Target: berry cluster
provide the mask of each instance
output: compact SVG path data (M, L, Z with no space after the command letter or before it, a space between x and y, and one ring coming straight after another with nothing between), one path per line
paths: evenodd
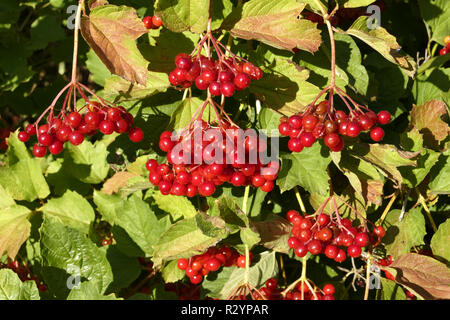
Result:
M202 254L194 256L188 259L182 258L178 259L177 264L178 268L185 271L186 276L188 276L192 284L198 284L202 282L204 276L208 275L210 272L214 272L220 269L222 266L226 267L237 266L244 269L246 265L246 255L241 255L233 249L226 246L221 247L212 247ZM249 254L249 259L250 265L253 258L251 251Z
M330 105L328 100L324 100L316 105L312 105L303 113L281 118L278 128L279 132L282 136L289 136L288 149L293 152L301 152L304 147L311 147L317 139L323 139L325 144L332 151L337 152L342 150L344 146L344 141L342 136L346 136L354 138L364 131L370 130L370 136L373 141L381 141L384 136L384 129L375 125L379 124L383 125L388 123L391 117L390 113L386 111L379 112L378 115L371 111L364 112L360 110L353 110L347 115L344 111L338 110L337 111L331 110Z
M287 293L286 294L284 299L287 300L335 300L334 296L335 288L332 284L328 283L324 285L322 289L315 286L312 287L313 291L311 289L305 282L299 282L296 286L295 290Z
M108 233L105 238L101 241L102 246L107 246L112 244L114 239L113 235L111 234L113 233Z
M449 53L450 51L450 35L449 35L444 38L444 40L445 46L439 50L441 51L439 52L441 56Z
M264 192L270 192L274 187L274 181L277 177L279 170L279 162L271 161L266 164L262 164L257 156L254 165L249 159L251 154L258 154L266 150L267 146L266 141L252 136L238 137L243 131L236 127L225 130L221 127L214 127L202 120L201 128L197 127L182 134L177 141L172 141L172 132L166 131L160 135L159 146L162 151L167 152L167 163L159 164L155 159L149 159L145 165L149 173L149 181L159 188L160 192L165 195L169 194L183 196L193 197L198 194L202 196L211 196L215 191L217 186L227 182L237 187L250 185L261 188ZM201 130L204 138L202 142L195 141L195 130ZM239 156L237 146L244 144L245 155ZM223 156L216 158L216 150L223 150ZM219 135L223 137L222 141L215 139ZM195 159L201 159L201 163L196 163ZM229 151L230 144L235 146Z
M236 56L215 60L212 58L208 58L202 55L192 57L186 53L181 53L176 56L175 61L176 68L169 74L169 80L172 85L181 87L183 89L191 87L194 82L197 88L201 90L208 90L211 95L216 96L222 95L226 97L231 97L235 91L246 89L250 84L251 80L259 80L263 74L262 70L251 63L242 60L238 60Z
M163 23L161 18L157 16L145 16L142 20L144 24L147 29L157 29L161 27Z
M19 261L15 260L8 259L8 260L7 264L4 264L0 263L0 269L5 268L11 269L13 271L17 274L22 282L28 281L30 280L35 282L39 291L44 292L48 289L47 288L46 285L35 276L31 271L28 265L21 264Z
M95 134L97 130L103 134L108 135L114 132L121 133L128 133L130 140L134 142L140 142L143 138L143 131L139 128L133 126L133 116L122 107L114 108L116 107L102 106L99 102L93 101L89 101L86 105L87 112L83 115L76 111L71 112L67 114L62 113L57 117L49 116L47 123L39 126L36 124L29 124L24 131L19 132L18 139L23 142L27 142L32 135L37 135L37 142L33 147L33 155L37 157L44 157L48 151L55 155L59 154L63 149L64 143L68 141L73 145L77 146L83 142L86 135L91 136Z
M333 219L327 214L321 213L312 217L304 217L294 210L290 210L287 214L288 221L293 225L292 234L288 241L288 246L293 249L296 256L303 257L309 252L313 255L323 253L329 258L341 263L346 259L347 255L353 258L359 257L362 252L362 248L371 244L373 245L379 243L379 240L385 236L385 229L381 226L375 227L372 233L368 233L366 226L361 226L357 228L353 227L352 222L348 219L340 219L342 218Z
M0 128L0 150L6 150L8 147L6 140L9 136L11 132L8 128Z

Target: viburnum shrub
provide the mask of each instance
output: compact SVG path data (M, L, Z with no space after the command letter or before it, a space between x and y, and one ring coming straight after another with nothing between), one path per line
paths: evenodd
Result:
M447 283L450 278L448 243L449 145L449 42L446 1L337 1L301 0L79 1L76 13L70 17L60 1L1 2L0 22L0 299L11 299L250 300L395 300L450 299ZM177 307L163 313L172 319L181 316Z

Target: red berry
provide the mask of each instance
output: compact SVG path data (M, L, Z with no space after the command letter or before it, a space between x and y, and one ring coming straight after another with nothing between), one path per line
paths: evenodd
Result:
M440 49L439 53L441 56L446 55L449 51L450 53L450 50L446 47L442 47L444 48Z
M313 240L309 242L307 247L309 252L314 255L321 253L322 249L322 244L317 240Z
M226 97L231 97L234 93L235 88L233 83L231 82L226 82L221 84L221 93Z
M329 148L333 148L335 147L339 144L341 139L339 135L335 133L329 133L324 137L324 141L325 145L329 147Z
M306 246L304 244L300 243L294 248L294 252L296 256L301 258L305 256L307 254L308 250Z
M381 141L384 137L385 134L384 131L381 127L374 127L370 132L370 136L372 140L376 142Z
M266 288L272 291L276 289L278 284L276 279L274 278L269 278L265 283Z
M315 138L312 133L308 132L303 132L300 136L300 140L302 145L305 147L310 147L314 144L315 140Z
M335 259L337 257L339 250L336 246L332 245L327 245L325 248L324 253L327 257L331 259Z
M50 153L54 154L55 155L59 154L63 149L63 143L61 141L57 140L56 139L48 148Z
M18 139L23 142L27 142L29 140L30 136L26 131L22 131L18 133Z
M104 120L100 122L99 127L99 131L106 135L112 134L114 131L114 124L112 121L108 120Z
M209 181L206 181L199 185L198 190L199 194L202 196L211 196L215 191L215 184Z
M26 133L28 133L31 137L31 135L35 135L36 133L36 126L32 124L28 124L25 129Z
M47 151L47 148L44 146L40 146L42 145L35 144L33 147L33 154L34 156L39 158L44 157Z
M302 126L302 119L301 117L297 115L294 115L290 117L288 121L290 126L293 128L298 129L300 129Z
M375 235L376 235L380 238L383 238L384 237L386 233L385 229L381 226L376 226L373 231Z
M142 129L137 127L132 129L128 132L129 138L131 141L136 143L142 141L142 140L144 136Z
M158 166L158 162L154 159L149 159L146 163L146 169L149 171L155 170Z
M214 258L210 258L206 263L206 268L211 271L216 271L220 268L221 264L221 263L218 259Z
M350 245L347 249L347 254L351 257L356 258L360 256L362 251L360 246L356 245Z
M263 186L260 187L261 190L265 192L269 192L273 190L275 185L273 181L266 181Z
M82 119L81 115L77 112L72 112L67 116L67 120L70 126L74 129L76 129L80 124Z
M347 125L346 134L347 136L352 137L356 137L360 134L361 130L361 128L359 124L357 122L353 121Z
M152 29L153 27L152 18L151 16L147 16L143 18L142 21L144 24L144 26L148 29Z
M190 282L193 284L198 284L202 282L203 278L203 276L198 274L196 275L194 275L190 277Z
M390 122L391 116L391 114L387 111L380 111L377 116L378 123L384 125Z
M69 138L70 143L76 146L81 144L83 142L84 138L83 134L81 132L77 131L74 131L70 133Z
M302 125L304 129L308 132L310 132L314 129L318 122L318 121L317 117L311 114L308 114L302 118Z
M354 240L355 244L359 246L360 247L364 247L368 245L370 240L368 234L364 232L359 232L361 233L357 233Z
M40 144L44 146L49 146L54 141L53 136L47 133L44 133L39 135L39 139L38 139Z
M154 27L158 28L162 26L162 20L161 18L157 16L153 16L152 19L152 23Z
M234 84L237 89L244 89L248 87L251 81L250 76L245 73L238 73L234 79Z
M302 151L304 147L300 139L298 138L291 138L288 143L288 147L290 151L295 152L300 152Z
M210 83L208 89L212 96L217 96L221 95L221 86L219 82L214 81Z
M280 124L278 127L279 133L283 136L288 136L290 131L290 127L289 123L285 122L281 123Z
M323 291L325 295L328 295L332 296L335 292L335 287L331 284L327 284L323 287Z

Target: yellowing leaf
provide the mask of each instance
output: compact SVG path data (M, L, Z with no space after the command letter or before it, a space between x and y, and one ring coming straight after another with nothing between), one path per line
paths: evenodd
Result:
M81 31L84 38L106 66L111 73L118 75L131 82L145 85L147 81L147 69L148 63L143 57L137 47L135 40L142 35L147 33L147 29L137 15L135 9L130 7L122 6L105 5L94 8L91 12L89 16L83 16L81 20Z
M269 0L252 0L245 3L242 7L238 7L224 22L222 27L229 30L233 36L249 40L254 39L265 43L276 48L283 49L292 50L296 48L312 52L317 51L322 41L319 28L317 30L317 24L305 19L299 19L299 15L306 5L293 0L281 0L277 1Z
M31 223L28 220L28 215L30 214L30 210L24 206L14 205L10 207L0 210L0 256L6 253L13 259L15 258L22 244L26 241L30 234Z

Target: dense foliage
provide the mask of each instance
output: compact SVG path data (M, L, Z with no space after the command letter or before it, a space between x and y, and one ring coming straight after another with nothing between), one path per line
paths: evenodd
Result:
M450 228L449 209L450 177L449 144L450 68L450 2L446 0L335 0L248 0L153 0L82 0L78 11L74 0L0 0L0 299L19 299L357 299L400 300L404 299L450 299ZM219 153L230 162L214 161ZM193 139L196 134L206 137L206 141ZM276 149L269 159L260 156ZM251 152L261 157L251 162Z

